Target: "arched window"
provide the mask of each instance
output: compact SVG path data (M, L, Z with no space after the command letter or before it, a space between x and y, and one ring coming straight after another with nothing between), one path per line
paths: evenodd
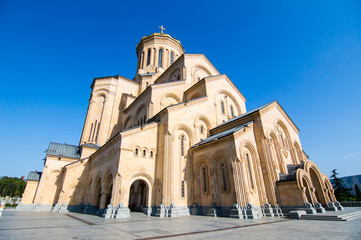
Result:
M143 157L146 157L146 150L143 150Z
M184 135L181 135L181 156L184 156Z
M184 198L185 197L185 193L184 180L182 180L181 183L181 197Z
M285 143L284 140L283 135L284 134L280 133L280 137L282 142L283 147L285 147Z
M230 109L232 118L233 116L234 118L234 115L233 106L231 104Z
M202 124L200 127L200 133L203 133L204 130Z
M207 172L206 174L206 169L204 166L202 170L203 178L203 191L206 192L207 192L207 174L206 176Z
M174 59L174 54L172 51L170 54L170 65L173 63Z
M150 157L153 158L153 151L150 151Z
M147 60L147 67L150 63L151 51L152 50L148 49Z
M162 67L162 61L163 49L159 49L158 65L158 67Z
M223 185L223 190L225 190L226 192L227 188L226 176L225 171L225 165L223 164L221 164L222 181Z
M225 102L221 101L221 111L224 115L225 112L224 103Z
M139 149L137 147L135 150L135 154L137 157L139 153Z
M248 153L246 153L246 158L248 167L249 177L251 185L251 188L254 189L254 185L252 175L250 162Z

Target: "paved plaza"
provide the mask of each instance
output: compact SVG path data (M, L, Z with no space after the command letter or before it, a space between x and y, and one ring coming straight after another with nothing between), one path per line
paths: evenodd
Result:
M214 239L308 239L361 239L361 218L350 221L326 221L304 220L293 220L286 218L263 218L254 220L246 219L219 218L200 216L188 216L176 218L165 218L149 217L141 213L131 213L131 218L119 219L106 219L95 216L75 213L65 213L67 214L44 212L21 212L10 209L6 209L0 219L0 239L103 239ZM345 212L356 211L360 211L361 208L346 208Z

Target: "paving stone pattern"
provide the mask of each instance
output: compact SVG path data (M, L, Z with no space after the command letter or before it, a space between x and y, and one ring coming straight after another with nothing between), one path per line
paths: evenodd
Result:
M200 239L305 239L361 239L361 218L351 221L344 222L318 221L293 220L286 218L237 219L229 218L219 218L200 216L187 216L176 218L160 218L147 216L142 213L131 213L131 218L121 219L106 219L91 215L72 213L65 214L44 212L22 212L6 209L0 219L0 239L77 239L81 240L90 239ZM360 208L354 208L347 211L360 210Z

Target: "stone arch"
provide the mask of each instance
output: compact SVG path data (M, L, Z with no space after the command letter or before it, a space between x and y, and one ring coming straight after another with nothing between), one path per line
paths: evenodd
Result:
M195 136L197 139L198 140L207 138L209 135L209 130L210 130L212 126L211 123L207 117L201 114L199 114L195 117L194 122Z
M152 196L154 181L152 178L152 177L145 173L137 173L133 175L132 175L125 184L125 188L127 189L126 196L127 196L126 200L128 200L125 202L129 203L129 196L131 192L131 188L134 182L138 181L139 180L143 181L146 185L147 189L147 193L146 206L144 207L150 207L152 202Z
M219 193L222 193L229 194L231 189L231 183L230 179L231 173L230 169L231 171L230 165L231 167L231 161L228 154L225 152L217 152L212 159L214 159L213 164L213 170L214 168L216 174L215 175L217 179L215 181L220 190ZM217 196L219 195L217 192Z
M101 207L99 208L103 208L105 209L107 205L111 203L112 194L113 186L113 181L114 175L109 169L104 175L102 179L103 179L102 189L101 194L102 192L102 198Z
M109 93L109 89L104 88L100 88L95 90L94 91L92 97L92 99L100 97L103 97L105 101L106 99L107 101L107 98Z
M99 174L95 179L95 181L93 183L93 194L92 205L96 206L96 207L100 208L101 203L101 199L102 183L101 175Z
M173 93L167 93L163 95L160 102L160 109L162 109L169 106L177 104L181 102L181 100L178 96Z
M212 75L210 71L205 67L201 65L198 64L193 66L191 71L192 81L192 85L196 83L200 80L204 78Z
M204 205L205 202L207 197L213 192L211 188L211 180L212 182L211 175L211 171L210 166L208 161L204 159L202 159L197 163L196 168L197 183L196 184L199 188L198 200L200 205Z
M281 173L285 174L287 173L287 169L281 154L281 150L280 148L278 139L274 131L271 131L269 134L269 139L271 144L270 148L271 147L270 151L272 154L272 158L276 158L272 160L274 160L276 166L275 166L279 171ZM273 146L273 150L272 148Z
M313 192L312 183L307 172L306 171L302 169L298 169L296 172L296 177L298 188L302 191L303 199L304 197L304 202L308 202L312 204L315 202Z
M312 185L313 186L315 190L315 194L316 200L322 204L327 204L327 201L324 190L325 188L324 183L322 180L322 175L323 175L319 170L315 163L311 161L306 161L304 165L304 168L305 170L308 174L310 178Z
M242 161L245 165L246 167L245 168L247 173L248 179L248 184L250 192L256 192L258 187L257 185L258 185L256 181L256 176L257 172L255 167L257 158L257 156L255 148L252 143L247 140L241 143L241 152L240 150L241 155L240 159L242 159ZM250 156L248 158L246 157L249 152Z
M282 159L282 153L285 158L286 159L291 159L288 161L291 161L293 165L297 165L298 164L292 151L292 142L290 136L289 131L285 123L280 119L276 119L275 122L275 127L276 135L279 140L279 147L281 154Z
M143 147L141 152L141 156L144 157L148 157L149 155L149 151L147 147Z
M130 116L128 116L126 120L124 122L123 126L123 130L127 129L131 127L132 127L132 117Z
M155 158L155 155L156 153L154 148L150 148L149 151L149 157L151 158Z
M180 68L176 68L170 75L170 77L168 81L169 82L179 81L182 80L182 72Z
M336 196L335 198L333 187L329 179L326 175L322 174L322 182L324 183L325 189L324 188L326 196L328 202L335 202L336 200Z
M145 123L148 118L148 109L146 105L145 104L141 104L137 109L136 114L135 112L135 117L136 115L137 119L135 119L135 123L134 124L140 125Z
M193 140L193 136L194 138L193 132L186 124L180 123L176 125L175 125L172 131L172 136L176 136L176 133L181 130L182 131L186 132L189 138L189 142L190 146L192 145L194 141Z
M238 111L234 114L235 116L243 114L242 113L241 107L240 105L236 99L233 94L226 90L222 89L220 90L218 90L215 95L215 105L218 106L219 106L221 100L224 101L226 100L224 99L220 99L219 95L220 96L223 94L229 98L231 99L231 103L234 103L231 105L234 105L236 109L234 110ZM230 103L227 103L226 105L225 103L226 113L228 112L230 116L229 109Z

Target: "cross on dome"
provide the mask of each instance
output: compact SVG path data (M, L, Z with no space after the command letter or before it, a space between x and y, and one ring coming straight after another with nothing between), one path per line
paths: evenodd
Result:
M161 28L161 32L162 34L164 30L167 30L162 26L164 25L159 26L160 30Z

